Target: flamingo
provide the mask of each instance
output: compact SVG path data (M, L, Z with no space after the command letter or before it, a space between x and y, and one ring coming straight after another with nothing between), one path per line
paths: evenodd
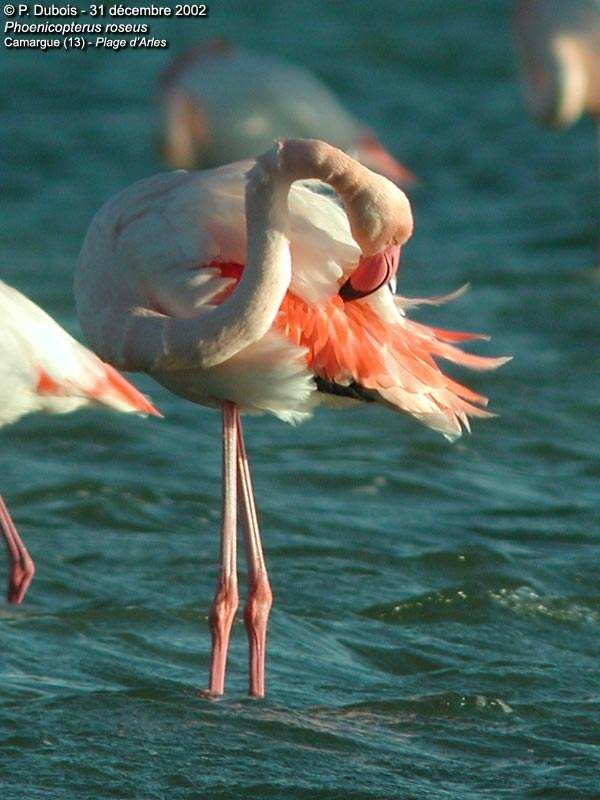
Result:
M396 298L388 288L395 279L401 245L411 236L413 224L409 200L395 184L376 174L333 146L316 140L279 141L257 159L202 172L171 172L137 182L108 201L91 222L76 268L75 291L79 317L87 339L102 358L122 369L146 372L178 396L222 411L223 481L220 569L216 594L209 617L212 645L207 697L223 694L229 635L238 603L236 563L236 500L243 515L249 587L244 615L249 641L249 693L255 697L263 697L266 632L272 594L260 536L240 412L269 413L294 424L309 417L317 405L375 402L406 413L452 440L469 427L469 417L487 417L486 398L446 376L435 363L438 357L477 369L497 368L508 359L483 357L462 351L456 343L481 337L424 326L406 318L405 309L425 301ZM340 195L343 205L299 182L307 178L325 181Z
M99 404L119 411L161 416L152 404L111 366L104 363L74 339L40 308L15 289L0 281L0 410L0 426L14 422L24 415L38 411L53 413L67 413L85 405ZM0 528L6 544L11 564L9 571L7 598L10 603L21 604L35 574L35 565L15 526L4 500L0 494Z
M526 103L532 116L542 124L558 127L567 127L575 123L585 112L600 121L600 0L517 0L513 17Z
M162 127L161 146L166 162L172 167L190 169L212 167L250 157L268 147L274 139L282 137L318 137L350 152L360 161L372 169L403 185L415 182L414 175L385 150L371 130L348 113L329 89L306 69L271 56L261 55L236 48L224 40L215 39L190 48L171 61L159 78L160 115Z
M533 117L541 123L558 127L566 127L576 122L584 112L600 118L600 0L516 0L513 19L527 105Z

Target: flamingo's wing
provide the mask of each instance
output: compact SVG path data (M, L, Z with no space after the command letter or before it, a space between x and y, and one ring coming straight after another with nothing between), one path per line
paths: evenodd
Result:
M292 274L291 291L315 302L329 298L338 291L340 281L354 269L361 252L352 237L345 212L318 180L295 183L291 188L288 201L290 213L290 247L292 259ZM194 262L192 269L205 265L212 261L244 263L246 255L246 229L244 199L245 175L254 162L246 161L208 172L194 175L188 184L174 195L172 204L166 212L169 223L177 227L180 239L191 227L197 240L191 242L186 254ZM190 214L199 216L195 225L189 226ZM202 304L206 295L203 290L200 295Z
M118 286L119 296L105 306L112 309L121 302L140 305L180 319L196 317L227 284L218 274L202 269L212 262L244 263L246 256L246 229L244 203L245 176L253 162L247 161L200 173L171 172L138 182L115 197L97 215L86 239L78 267L77 281L93 281L84 294L97 297L107 293L107 286ZM290 193L290 242L292 258L292 291L314 302L327 299L337 292L341 282L355 267L361 252L352 238L344 211L331 197L303 184L295 184ZM137 295L125 300L128 285L136 287ZM88 274L86 265L94 263L96 268ZM92 318L93 312L79 316Z
M364 299L345 303L337 295L326 303L314 305L292 295L287 296L277 320L278 327L294 344L306 348L308 364L327 389L343 395L345 387L349 397L377 400L408 414L450 439L460 436L463 427L469 431L469 417L491 416L481 407L487 405L487 398L462 385L443 373L435 360L440 358L474 369L494 369L509 359L483 357L464 352L455 344L482 337L472 334L444 331L423 325L407 319L386 286Z
M463 428L469 431L469 417L491 416L484 408L488 399L453 380L440 369L436 359L442 359L477 370L495 369L509 359L478 356L461 350L457 345L468 341L488 338L477 334L449 331L423 325L405 317L404 307L428 302L439 304L460 295L460 291L445 297L410 301L394 296L385 286L364 299L345 303L338 293L323 302L312 303L290 291L284 299L269 338L279 334L292 348L284 353L288 364L294 364L305 382L309 374L316 378L316 386L337 403L342 399L378 401L409 414L450 439L460 436ZM213 262L207 269L232 282L223 293L212 298L216 304L225 300L233 290L243 271L242 264ZM316 397L300 392L296 384L287 396L294 397L294 407L306 414L318 401ZM259 365L251 368L259 379L253 382L257 388L263 383ZM254 405L279 413L264 402L253 401ZM258 353L267 341L266 337L254 345ZM302 361L309 372L298 369ZM249 390L240 403L253 395ZM244 362L245 350L240 356L240 362Z

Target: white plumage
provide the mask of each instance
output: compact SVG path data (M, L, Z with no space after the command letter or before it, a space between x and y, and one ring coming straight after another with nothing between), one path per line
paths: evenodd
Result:
M65 413L87 404L100 404L122 412L157 413L148 401L109 366L75 340L40 308L15 289L0 281L0 425L14 422L25 414L37 411L53 413Z

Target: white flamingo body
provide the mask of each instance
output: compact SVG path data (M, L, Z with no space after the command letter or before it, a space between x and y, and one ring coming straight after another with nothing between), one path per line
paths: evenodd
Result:
M210 171L166 173L137 183L115 197L97 215L84 243L77 278L78 308L87 337L97 345L109 336L108 354L114 356L114 326L108 330L96 307L103 304L104 287L123 280L137 287L135 302L180 318L191 318L208 309L212 299L234 282L220 276L218 269L198 268L215 261L244 263L246 256L244 177L252 162L241 162ZM228 361L207 369L152 371L154 377L181 396L198 403L213 406L228 398L245 411L269 411L288 421L298 421L312 411L317 398L312 375L303 362L303 350L272 329L265 336ZM339 279L355 265L360 252L351 236L343 210L333 201L296 184L290 194L292 273L291 288L316 301L337 292ZM310 219L320 217L327 224L318 229Z
M274 139L285 137L313 137L324 140L348 152L372 169L397 182L408 184L414 181L412 173L387 152L370 129L347 111L328 87L308 70L274 56L250 52L220 40L211 40L184 51L174 58L160 76L160 120L162 149L166 162L173 168L209 168L248 158L270 146Z
M26 414L37 412L61 414L73 411L85 405L100 405L122 412L159 415L151 403L114 369L76 341L40 308L15 289L0 281L0 427L13 422ZM8 587L9 602L21 603L34 575L34 564L14 525L4 501L0 495L0 529L5 540L11 562Z
M361 126L346 110L327 87L307 70L271 56L232 48L221 53L215 53L192 61L177 74L177 86L200 108L211 109L211 131L212 147L207 143L206 159L214 161L217 157L214 151L225 152L232 161L242 159L252 152L259 152L268 146L276 136L288 131L309 136L317 131L324 140L333 142L342 149L348 149L355 143Z

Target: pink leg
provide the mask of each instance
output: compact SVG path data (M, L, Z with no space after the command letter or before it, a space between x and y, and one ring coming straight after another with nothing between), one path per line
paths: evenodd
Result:
M0 494L0 528L5 540L8 552L12 563L9 571L7 597L9 603L20 604L24 598L35 573L35 565L24 543L18 533L3 499Z
M221 563L219 581L213 605L209 616L212 638L212 651L208 695L217 696L223 695L228 648L231 629L238 605L238 595L236 561L236 506L237 500L236 483L237 418L239 413L234 403L227 401L222 403L223 429L223 494L221 540Z
M272 603L272 593L269 581L262 547L248 461L245 449L241 420L238 413L237 425L238 433L237 459L239 484L241 489L241 502L244 513L246 552L248 567L248 580L249 584L248 595L244 616L249 642L249 692L252 697L262 698L265 694L265 667L267 624Z

